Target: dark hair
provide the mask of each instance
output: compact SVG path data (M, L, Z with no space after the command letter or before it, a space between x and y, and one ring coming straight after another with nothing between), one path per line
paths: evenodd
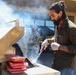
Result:
M65 19L66 17L65 9L65 5L64 1L58 1L60 2L53 3L49 8L49 10L55 10L56 13L59 13L61 10L63 13L62 18Z

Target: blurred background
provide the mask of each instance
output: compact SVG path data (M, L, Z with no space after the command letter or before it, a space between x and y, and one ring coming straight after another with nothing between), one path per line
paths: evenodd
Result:
M53 36L54 34L54 25L50 18L48 14L48 9L51 4L60 0L0 0L0 28L6 27L10 27L15 25L15 24L14 20L18 18L19 20L19 25L24 26L25 28L25 33L26 37L28 37L27 36L31 31L30 29L31 25L35 25L39 28L37 29L39 33L40 33L42 38L41 39L40 41L42 41L46 39L47 38L49 38ZM70 20L76 24L76 7L75 9L76 5L76 0L64 0L66 5L66 13ZM48 47L46 51L43 52L39 58L39 62L49 67L51 67L52 62L53 58L53 51L50 51L52 50ZM26 40L26 38L24 39Z

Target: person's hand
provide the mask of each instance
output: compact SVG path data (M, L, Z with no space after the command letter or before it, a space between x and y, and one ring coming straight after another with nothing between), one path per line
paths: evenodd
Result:
M43 41L41 45L41 49L42 51L44 47L44 51L47 47L48 45L48 40L47 39Z
M59 44L55 42L51 43L51 46L52 50L57 51L55 50L59 50L58 49L60 45L61 44Z

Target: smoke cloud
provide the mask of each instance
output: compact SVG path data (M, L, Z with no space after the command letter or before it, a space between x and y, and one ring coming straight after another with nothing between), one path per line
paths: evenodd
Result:
M28 48L27 46L31 32L31 30L29 26L29 25L33 24L31 25L34 25L34 19L47 19L48 17L48 10L47 9L50 4L50 2L51 0L11 0L15 6L16 5L18 4L16 3L18 3L19 6L20 4L22 7L23 3L25 5L23 9L19 8L21 9L16 9L15 7L14 10L12 6L11 8L12 4L11 6L4 2L5 1L0 0L0 27L7 27L11 26L11 23L7 23L10 21L14 20L18 18L20 21L20 25L25 27L25 33L23 37L18 41L19 46L20 46L22 51L25 57L26 55L27 52L26 52ZM15 2L15 1L19 1L19 3L18 2ZM26 2L21 2L21 1L25 1ZM51 1L55 1L53 0ZM14 25L13 23L12 25ZM27 27L28 25L28 29Z
M13 14L13 9L9 7L8 6L5 2L1 1L0 2L0 26L4 26L2 25L11 20L13 20L17 18L16 15Z
M48 7L49 5L50 7L50 4L54 2L54 0L50 1L52 0L12 0L6 3L4 1L0 0L0 15L1 13L0 18L0 22L1 26L2 24L11 20L11 21L17 18L21 19L20 20L20 25L25 25L23 26L27 25L32 24L30 23L34 24L34 21L31 19L45 19L49 18L48 13L48 9L47 11ZM20 9L13 8L12 6L18 7ZM24 7L23 8L23 9L20 8Z

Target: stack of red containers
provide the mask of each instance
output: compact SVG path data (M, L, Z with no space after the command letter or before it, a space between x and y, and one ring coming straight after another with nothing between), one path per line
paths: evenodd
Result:
M28 63L26 62L25 61L26 58L24 57L12 55L8 55L6 56L8 60L7 69L10 73L19 73L23 72L27 70Z

